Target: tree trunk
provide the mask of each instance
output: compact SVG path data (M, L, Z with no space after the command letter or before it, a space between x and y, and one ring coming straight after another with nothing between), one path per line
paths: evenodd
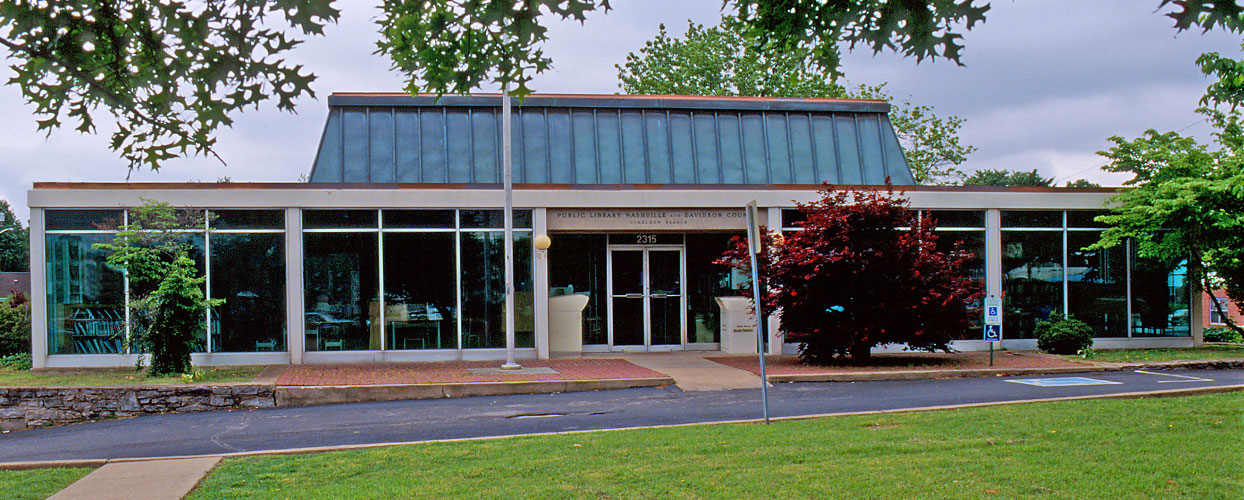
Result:
M871 359L871 345L861 344L854 344L850 350L851 356L854 362L859 365L868 365Z

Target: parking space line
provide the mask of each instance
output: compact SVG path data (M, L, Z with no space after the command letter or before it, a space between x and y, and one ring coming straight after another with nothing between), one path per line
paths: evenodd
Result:
M1176 383L1199 382L1210 382L1214 381L1211 379L1199 377L1174 374L1152 372L1141 370L1134 370L1135 373L1154 375L1158 376L1175 377L1181 380L1159 380L1158 383Z

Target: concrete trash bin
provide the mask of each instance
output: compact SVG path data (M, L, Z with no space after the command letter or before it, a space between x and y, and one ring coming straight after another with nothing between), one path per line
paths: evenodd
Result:
M757 354L757 343L755 319L752 310L752 300L742 297L716 297L715 300L720 308L721 334L721 351L725 353L744 354Z
M577 355L582 353L582 342L583 326L582 313L589 299L587 295L572 294L550 297L548 302L549 306L549 320L550 352L555 354L570 355Z

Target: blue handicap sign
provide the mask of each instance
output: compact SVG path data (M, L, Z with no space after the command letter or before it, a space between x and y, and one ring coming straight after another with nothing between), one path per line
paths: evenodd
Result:
M984 340L989 341L1001 341L1002 335L1001 329L1001 325L985 325Z

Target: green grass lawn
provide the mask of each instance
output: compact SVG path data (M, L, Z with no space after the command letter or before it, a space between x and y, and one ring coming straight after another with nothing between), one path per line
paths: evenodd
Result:
M427 444L305 455L228 458L190 495L190 499L380 499L403 498L454 499L497 498L534 499L752 499L867 498L886 499L1141 498L1164 499L1239 499L1244 487L1244 392L1183 398L1079 401L932 412L844 417L760 424L698 426Z
M1096 350L1094 356L1090 361L1119 362L1133 362L1156 361L1191 360L1244 358L1244 346L1207 345L1199 348L1161 348L1139 349ZM1068 356L1068 358L1079 360L1080 356Z
M101 386L114 385L183 384L181 376L151 377L144 372L137 372L132 368L33 373L25 370L17 370L7 367L0 367L0 386ZM263 368L259 366L243 366L223 368L206 368L200 369L204 376L198 383L244 382L253 380Z
M43 469L16 471L0 470L0 491L7 500L42 500L66 487L84 476L94 469L88 468L61 468L57 469Z

